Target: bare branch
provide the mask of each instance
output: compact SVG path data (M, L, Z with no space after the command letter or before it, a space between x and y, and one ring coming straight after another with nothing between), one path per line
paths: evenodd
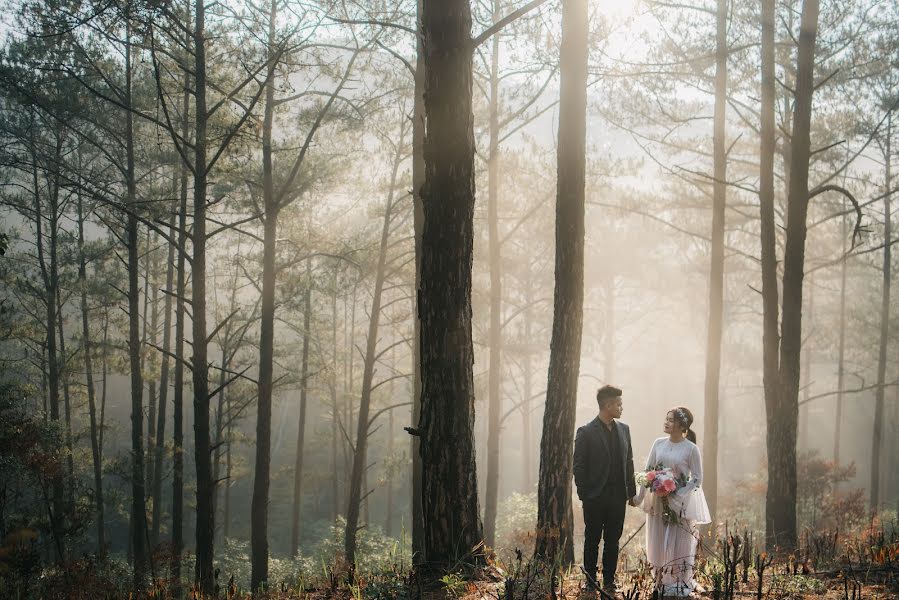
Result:
M477 48L477 47L492 36L500 31L509 24L536 8L543 4L547 0L533 0L520 8L510 13L489 27L472 40L471 49Z

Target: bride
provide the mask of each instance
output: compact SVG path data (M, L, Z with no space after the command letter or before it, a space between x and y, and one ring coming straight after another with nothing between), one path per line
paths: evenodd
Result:
M664 429L667 436L655 440L650 451L646 466L647 471L660 466L670 468L679 482L677 489L665 498L652 493L644 500L648 488L641 486L633 503L641 504L646 514L646 545L647 557L655 572L657 592L654 596L687 597L694 591L703 591L694 580L694 559L699 536L697 525L711 523L711 516L701 487L702 475L701 455L692 429L693 415L686 407L677 407L667 412Z

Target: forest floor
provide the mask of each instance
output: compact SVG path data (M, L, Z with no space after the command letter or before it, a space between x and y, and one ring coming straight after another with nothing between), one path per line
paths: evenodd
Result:
M285 590L271 593L266 600L362 600L366 599L431 600L608 600L605 596L584 590L584 577L572 574L563 578L554 591L541 579L512 581L510 588L510 579L495 581L493 576L488 580L465 580L450 578L428 589L413 585L385 586L383 581L377 583L361 581L359 586L340 586L332 590L316 590L308 589L304 592ZM745 599L760 598L767 600L899 600L899 564L896 568L886 569L880 568L866 573L857 573L848 579L838 573L830 572L802 575L765 575L760 595L757 581L751 576L747 584L742 584L739 580L732 596L710 590L691 596L695 598ZM617 596L616 600L650 600L652 592L651 582L645 579L631 581L627 576L626 584Z

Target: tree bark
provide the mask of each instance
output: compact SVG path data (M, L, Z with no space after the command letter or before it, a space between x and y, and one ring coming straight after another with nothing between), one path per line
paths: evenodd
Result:
M191 362L194 400L194 449L196 468L196 539L197 577L200 592L211 595L214 590L213 560L214 556L214 520L213 497L215 485L212 479L210 429L210 400L208 378L206 307L206 218L207 172L207 124L206 87L205 0L198 0L195 5L195 26L193 32L195 66L194 70L195 130L193 218L192 235L192 340L193 358Z
M718 473L718 438L719 404L724 291L724 242L727 164L726 146L727 64L728 55L727 34L727 0L718 0L716 15L716 60L713 150L714 174L711 243L711 260L709 282L709 311L705 376L703 462L703 485L711 514L716 516Z
M535 555L551 564L570 565L573 561L573 533L571 492L573 444L581 346L583 306L585 180L587 42L589 20L586 0L563 0L561 54L561 80L557 161L557 197L556 201L554 310L545 414L543 423L538 490L538 515Z
M797 530L796 511L797 489L796 453L802 322L802 296L809 193L810 130L815 46L819 7L818 0L804 0L802 7L796 77L795 108L791 143L789 187L783 281L783 314L781 323L780 362L778 370L778 383L773 410L769 413L767 439L768 455L768 487L766 497L766 541L770 549L776 546L790 551L797 545Z
M309 347L311 323L311 301L312 277L311 260L306 261L306 287L304 295L304 312L301 369L300 395L294 475L292 525L291 532L291 546L290 557L296 557L299 549L299 542L301 527L301 519L302 485L307 404L309 365Z
M880 319L881 320L877 376L877 385L875 393L875 407L872 438L872 448L870 477L871 481L869 507L873 514L880 508L881 485L881 459L884 424L884 409L885 379L889 333L891 273L891 163L892 159L891 148L892 112L887 117L884 148L885 170L885 190L883 214L884 218L884 250L882 272L882 299Z
M479 516L473 432L474 410L473 352L471 330L471 295L474 191L474 147L472 101L472 51L470 7L467 0L423 0L422 23L426 81L424 95L426 130L424 147L425 181L421 191L424 214L419 301L422 394L419 426L422 473L423 561L437 573L461 562L477 565L483 561L482 528Z

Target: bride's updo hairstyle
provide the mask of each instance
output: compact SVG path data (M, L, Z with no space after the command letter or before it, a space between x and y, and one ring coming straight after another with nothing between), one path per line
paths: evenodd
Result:
M678 406L669 411L673 416L675 421L684 431L687 439L695 444L697 443L697 438L695 432L691 429L694 419L692 412L687 407Z

